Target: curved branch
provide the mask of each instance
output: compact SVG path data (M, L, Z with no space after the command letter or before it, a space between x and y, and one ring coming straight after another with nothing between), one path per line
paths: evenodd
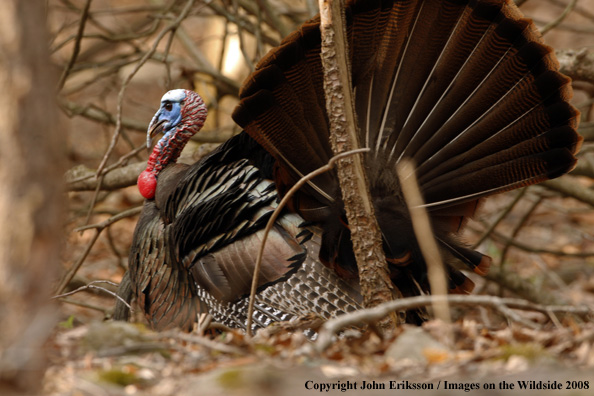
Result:
M359 325L363 323L372 323L380 320L387 315L395 311L420 308L439 302L451 305L479 305L493 308L512 320L519 322L529 327L537 327L534 323L522 318L511 309L515 309L540 312L548 316L552 313L573 314L581 316L590 316L594 313L592 309L587 306L577 307L571 307L563 305L544 305L531 303L522 299L510 298L501 298L492 296L440 295L438 296L418 296L387 302L372 308L360 310L342 315L326 322L320 330L315 347L318 352L323 352L330 344L334 335L345 327Z
M255 296L258 285L258 280L264 249L269 232L283 209L294 194L306 183L315 177L332 169L338 160L355 154L369 151L368 147L338 154L329 160L328 164L313 171L303 177L288 191L280 202L268 221L263 235L255 265L250 294L250 298L248 306L247 320L246 329L248 336L251 336L251 328L252 318L255 301Z

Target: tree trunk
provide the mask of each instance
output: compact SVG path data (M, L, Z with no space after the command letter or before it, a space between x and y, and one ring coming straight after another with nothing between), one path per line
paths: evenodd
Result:
M62 179L65 157L65 140L63 131L57 125L58 116L55 95L57 80L55 70L49 62L44 2L38 1L5 0L0 15L0 117L2 124L0 131L0 222L2 228L0 242L0 394L22 392L38 395L45 366L43 346L55 323L56 309L49 299L60 258L64 198L62 194Z
M391 300L401 295L390 279L382 245L381 234L375 215L362 158L358 156L351 156L337 162L337 172L359 272L359 279L365 307L372 307ZM321 56L324 69L324 84L330 128L330 140L333 151L337 154L360 148L356 131L357 125L352 96L345 33L342 17L343 6L340 0L320 0L320 26L322 41ZM398 321L395 314L390 314L379 326L389 331L393 330Z

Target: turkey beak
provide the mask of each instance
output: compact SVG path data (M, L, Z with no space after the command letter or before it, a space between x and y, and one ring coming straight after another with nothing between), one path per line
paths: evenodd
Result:
M147 134L147 150L150 151L152 147L153 138L157 135L163 131L163 124L168 121L167 120L163 119L157 122L151 123L151 124L148 129Z

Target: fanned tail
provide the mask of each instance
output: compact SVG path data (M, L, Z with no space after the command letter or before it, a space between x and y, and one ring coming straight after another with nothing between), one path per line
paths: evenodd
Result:
M425 265L417 245L395 172L396 164L404 158L414 161L420 186L445 258L451 258L480 274L486 273L491 259L465 247L454 237L474 213L481 198L560 176L573 168L582 139L576 132L579 112L568 103L572 93L569 79L560 73L552 49L545 45L532 22L524 18L511 0L487 0L399 1L363 0L349 2L346 10L347 34L360 144L371 149L365 158L370 186L383 236L386 253L397 285L411 275L422 290L428 290ZM320 50L319 20L315 18L287 38L261 61L241 92L241 101L232 117L277 160L275 179L281 194L302 176L325 164L332 155L328 141L328 119L325 108ZM343 225L342 206L336 175L330 172L316 178L292 200L291 206L307 220L321 222L326 230L322 247L322 258L332 267L351 270L353 261L348 240L348 226ZM449 271L452 292L470 292L471 284L451 265Z

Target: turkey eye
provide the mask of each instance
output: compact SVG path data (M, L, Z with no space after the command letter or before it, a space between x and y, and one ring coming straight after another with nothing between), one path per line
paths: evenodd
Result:
M172 104L173 103L167 102L164 107L166 107L164 108L168 111L171 111L173 107Z

